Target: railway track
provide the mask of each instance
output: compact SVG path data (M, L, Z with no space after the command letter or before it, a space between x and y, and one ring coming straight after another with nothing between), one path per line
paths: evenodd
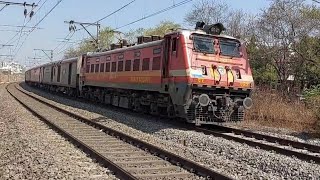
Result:
M238 142L247 144L247 145L270 151L274 151L281 154L288 156L293 156L299 159L320 164L320 146L304 143L267 135L257 133L239 129L228 127L215 125L208 129L208 127L204 128L196 127L193 128L195 131L224 138L230 140Z
M86 118L65 110L61 108L48 103L16 87L16 84L9 84L6 88L11 95L25 107L35 115L72 142L113 172L119 179L196 179L232 179L225 175L221 174L194 162L145 142L94 122Z
M320 146L290 140L272 136L257 133L239 129L223 126L216 125L205 127L204 128L191 126L184 123L174 121L168 121L165 119L161 119L173 125L185 128L187 130L192 130L203 133L208 135L212 135L241 143L244 143L250 146L257 147L269 151L273 151L283 155L290 156L290 157L294 156L301 160L310 161L320 164ZM117 108L111 108L116 111L130 113L130 115L137 116L137 114L133 113ZM88 103L85 99L80 99L80 101ZM96 105L100 105L99 103L89 102ZM149 118L149 115L143 115ZM69 98L75 100L77 99L71 98Z

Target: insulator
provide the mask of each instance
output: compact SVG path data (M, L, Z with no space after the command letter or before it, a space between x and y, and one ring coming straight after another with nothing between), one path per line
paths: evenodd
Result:
M26 18L27 14L27 9L24 9L24 15Z
M30 19L33 17L34 13L34 11L31 11L30 14Z

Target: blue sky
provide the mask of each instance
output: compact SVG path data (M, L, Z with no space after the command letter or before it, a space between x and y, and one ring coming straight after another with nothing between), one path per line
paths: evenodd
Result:
M44 29L35 30L29 35L14 60L24 64L30 63L30 61L41 63L49 61L45 57L40 60L27 60L27 57L44 56L42 52L32 50L36 48L49 49L53 49L59 45L59 38L64 38L69 32L68 25L63 22L71 20L86 22L93 22L103 17L113 11L130 2L132 0L93 0L89 1L79 0L64 0L38 25ZM137 0L123 10L100 22L102 26L110 26L114 28L126 24L142 17L179 2L183 0ZM151 27L163 20L168 20L176 22L186 26L183 20L187 12L191 10L193 5L197 0L191 2L153 17L128 26L119 30L123 32L140 27ZM0 11L0 40L0 44L4 44L14 36L17 32L6 32L1 30L21 30L17 28L7 27L1 27L1 25L7 24L14 25L23 25L24 21L23 11L23 7L17 6L10 6ZM224 0L232 9L242 9L247 12L254 13L259 13L261 8L268 7L269 0ZM46 2L26 26L34 26L59 0L41 0L38 9L42 3ZM71 41L75 41L89 36L84 30L74 34ZM0 49L0 54L10 54L10 48L7 47ZM56 55L62 47L60 46L54 53L54 59L56 60L64 54ZM24 40L26 36L22 36L16 52ZM38 2L40 0L27 0L28 3ZM10 0L16 2L24 2L24 0ZM95 33L93 26L90 31ZM68 43L62 50L70 45ZM16 46L18 41L12 44ZM13 46L11 50L15 49Z

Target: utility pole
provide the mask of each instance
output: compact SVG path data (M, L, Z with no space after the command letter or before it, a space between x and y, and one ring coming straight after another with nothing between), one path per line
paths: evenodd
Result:
M70 21L64 21L64 23L68 23L69 25L69 30L70 32L73 31L75 32L77 29L75 25L76 24L78 24L82 26L82 28L86 30L86 31L91 37L95 42L96 44L97 51L101 50L100 49L99 39L100 25L97 21L97 23L90 23L80 22L76 22L72 20ZM91 26L96 26L97 28L97 33L96 38L90 33L84 25Z
M37 49L33 49L35 50L39 50L43 52L50 60L52 63L53 59L53 50ZM50 56L46 53L49 52L50 52Z

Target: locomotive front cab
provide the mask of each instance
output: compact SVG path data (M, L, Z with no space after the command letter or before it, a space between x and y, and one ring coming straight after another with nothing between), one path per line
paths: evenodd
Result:
M252 107L252 100L250 97L254 84L251 71L247 57L245 44L235 38L215 33L213 33L218 31L214 29L210 31L208 27L190 33L187 45L188 47L188 58L190 69L190 89L186 97L187 97L186 102L184 107L187 120L198 125L203 124L211 124L242 121L244 118L244 112Z

